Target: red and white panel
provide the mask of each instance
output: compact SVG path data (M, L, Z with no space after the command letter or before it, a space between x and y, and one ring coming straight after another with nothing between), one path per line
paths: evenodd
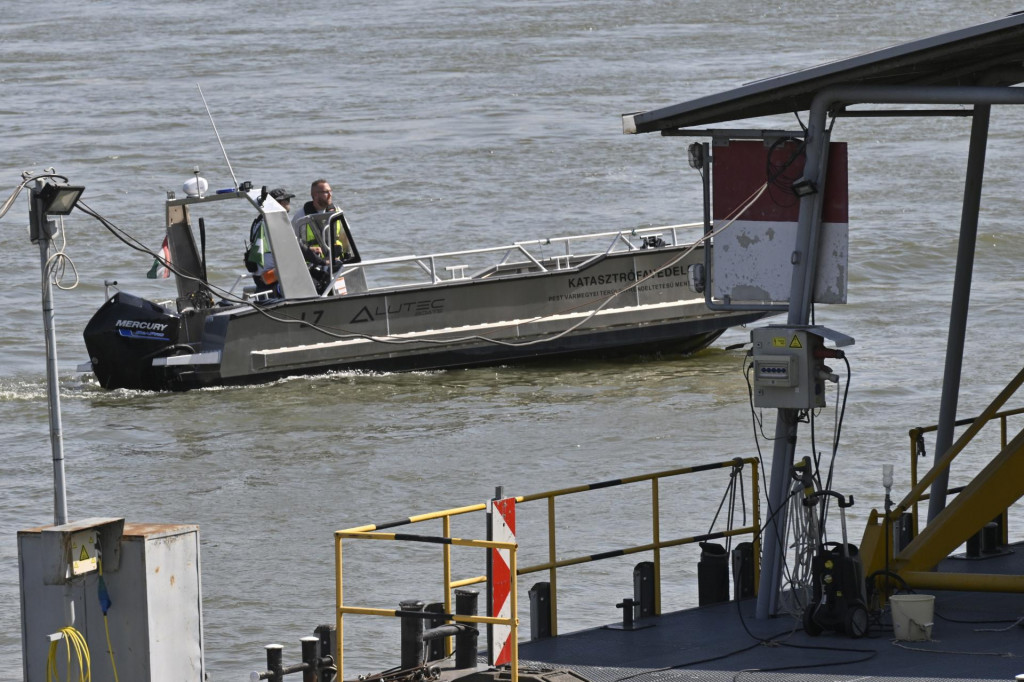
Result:
M800 201L792 189L793 182L802 178L805 158L799 142L792 140L770 147L759 141L730 141L727 146L713 146L712 151L712 212L715 229L728 228L715 237L711 273L711 291L713 299L721 301L761 303L788 302L790 294ZM846 303L849 228L848 205L847 149L845 143L833 142L829 146L826 186L823 191L822 225L813 300L820 303ZM767 182L767 189L758 195Z
M491 549L490 575L491 595L490 613L493 617L508 618L512 617L511 597L512 581L516 578L511 574L510 561L510 550L502 549ZM491 528L490 539L499 542L515 543L515 498L506 498L499 500L492 500L490 518ZM493 625L490 629L491 639L491 665L495 666L509 664L511 660L511 627L504 625Z

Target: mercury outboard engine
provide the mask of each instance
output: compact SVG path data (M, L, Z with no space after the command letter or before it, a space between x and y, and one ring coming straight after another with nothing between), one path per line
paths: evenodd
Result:
M124 292L117 292L94 315L86 327L83 334L94 372L101 386L107 389L126 388L146 390L159 390L167 387L163 368L154 368L152 362L153 358L169 355L177 349L180 324L180 316L152 302Z

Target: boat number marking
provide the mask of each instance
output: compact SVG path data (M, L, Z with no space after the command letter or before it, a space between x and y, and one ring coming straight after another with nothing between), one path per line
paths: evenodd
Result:
M324 310L313 310L312 313L312 325L318 325L322 318ZM305 311L301 313L300 318L301 321L306 322L307 317L307 313Z

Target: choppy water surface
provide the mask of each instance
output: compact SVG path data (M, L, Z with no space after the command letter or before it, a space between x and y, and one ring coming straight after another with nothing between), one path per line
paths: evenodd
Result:
M685 140L621 135L618 115L706 95L744 82L1003 16L1019 8L1011 2L917 3L859 2L810 16L805 3L571 1L363 3L335 9L320 3L151 3L95 0L49 3L45 19L32 4L12 3L0 28L0 192L15 187L23 170L52 166L87 188L85 202L154 247L162 240L162 199L198 166L217 188L231 181L196 89L202 84L239 180L288 188L303 198L313 177L328 177L346 208L364 253L372 257L449 250L571 233L700 219L698 178L686 165ZM102 391L74 369L86 357L80 330L102 299L104 278L143 295L161 296L161 284L144 279L151 260L127 250L80 212L67 220L68 247L81 283L55 295L70 517L123 516L130 521L197 523L201 526L206 659L211 680L238 680L263 663L262 644L282 640L296 656L299 638L333 617L333 529L486 500L498 484L514 495L755 453L740 350L726 350L748 334L737 329L694 358L660 358L400 375L351 374L177 395ZM817 311L819 322L853 335L851 388L837 468L840 490L858 494L857 519L880 500L879 465L890 461L906 481L906 428L936 421L968 122L843 120L834 137L850 143L851 209L850 303ZM0 224L3 332L0 336L0 407L5 449L0 463L0 601L0 658L17 666L20 659L16 531L52 521L52 474L48 436L37 250L26 237L27 207L22 199ZM977 413L1020 364L1019 268L1020 112L995 110L961 414ZM562 629L617 619L614 603L630 591L632 562L623 559L560 576ZM436 598L403 578L393 556L360 547L351 551L352 598L385 608L404 598ZM566 551L598 552L643 526L639 502L610 493L597 504L621 515L566 543ZM679 533L705 531L722 491L717 482L691 486L666 514ZM244 225L212 224L211 269L227 283L239 269ZM363 648L345 669L349 675L393 664L399 645L390 624L364 627L389 639ZM692 553L667 557L666 608L694 602ZM565 522L593 512L567 508Z

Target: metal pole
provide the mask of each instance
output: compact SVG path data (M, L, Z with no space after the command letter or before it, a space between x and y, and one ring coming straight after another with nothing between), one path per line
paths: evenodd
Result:
M42 306L45 340L48 406L54 482L54 525L65 525L68 521L61 415L57 369L56 339L54 325L54 311L52 289L48 265L49 247L52 234L50 226L39 202L34 187L30 204L30 221L39 246L42 290Z
M804 177L816 184L817 192L801 198L795 249L792 258L793 267L787 324L795 326L808 324L813 296L818 246L821 227L821 211L823 200L829 135L826 129L826 107L812 107L806 139ZM786 503L789 478L796 447L798 426L797 409L778 409L768 500L768 515L763 536L762 559L756 613L757 619L766 619L776 612L784 552L784 539L787 525Z
M974 260L991 105L976 105L974 109L968 157L957 259L952 297L943 384L934 457L935 462L940 461L952 444L957 408ZM932 484L928 512L928 522L932 521L945 507L949 473L947 469L938 473Z

